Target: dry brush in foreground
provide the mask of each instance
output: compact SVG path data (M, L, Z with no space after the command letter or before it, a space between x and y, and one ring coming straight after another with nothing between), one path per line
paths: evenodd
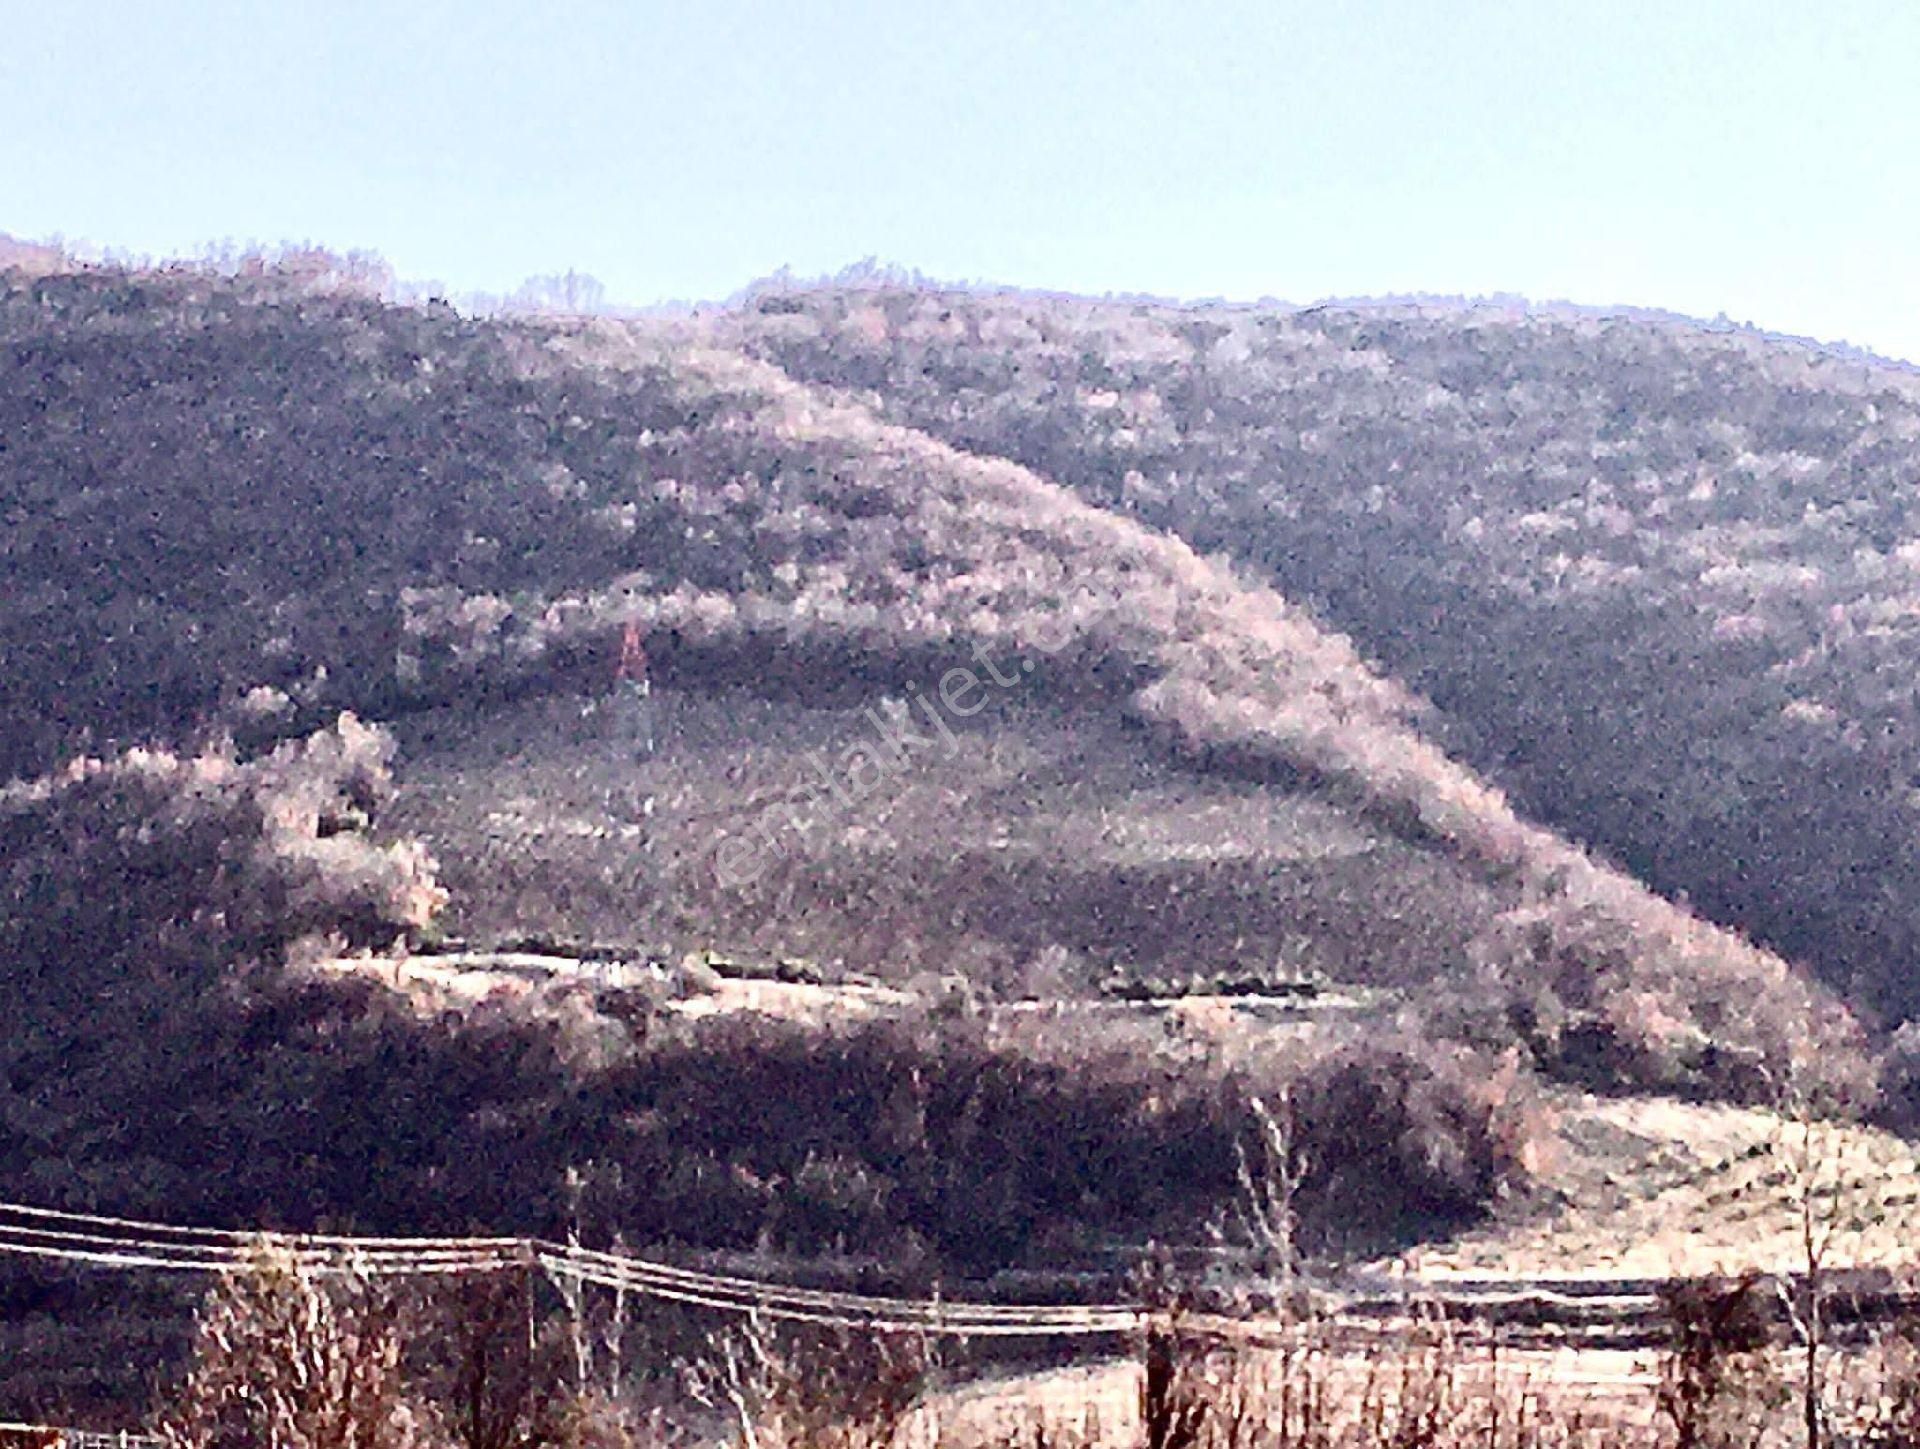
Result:
M1466 1335L1437 1310L1415 1312L1392 1333L1312 1317L1232 1328L1173 1309L1151 1316L1123 1364L1108 1364L1104 1382L1058 1368L984 1387L955 1385L963 1349L944 1361L930 1343L833 1329L775 1330L757 1321L710 1336L689 1354L655 1364L623 1357L616 1346L645 1326L565 1299L558 1312L538 1312L531 1279L415 1294L391 1292L346 1261L316 1270L264 1249L254 1265L223 1280L205 1302L194 1359L160 1414L168 1449L556 1449L726 1442L747 1449L1118 1449L1582 1449L1610 1445L1707 1449L1920 1445L1920 1321L1897 1322L1824 1375L1815 1413L1803 1413L1801 1356L1782 1343L1754 1279L1692 1284L1666 1294L1667 1338L1651 1375L1605 1383L1541 1369L1538 1361Z

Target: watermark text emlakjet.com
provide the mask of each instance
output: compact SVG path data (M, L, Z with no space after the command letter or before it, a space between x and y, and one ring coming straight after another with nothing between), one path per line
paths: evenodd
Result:
M915 759L931 754L956 759L961 745L953 723L977 716L991 704L997 692L1009 692L1032 674L1037 664L1033 653L1023 653L1016 662L995 655L990 645L981 642L972 649L973 667L959 665L946 669L931 688L911 685L904 697L893 697L863 710L869 734L833 754L814 750L805 757L809 779L750 827L722 838L713 850L718 884L733 890L750 884L797 844L793 838L835 817L846 818L885 794ZM1067 640L1049 637L1028 642L1039 655L1055 654Z

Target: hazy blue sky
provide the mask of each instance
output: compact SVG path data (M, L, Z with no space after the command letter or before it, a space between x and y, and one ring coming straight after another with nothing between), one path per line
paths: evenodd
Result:
M1293 299L1423 289L1663 306L1920 355L1920 3L1446 3L1147 5L1053 4L570 4L0 3L0 230L176 253L211 239L305 239L382 250L405 276L504 291L528 274L580 267L625 301L722 296L783 264L815 274L872 253L935 274L1065 289Z

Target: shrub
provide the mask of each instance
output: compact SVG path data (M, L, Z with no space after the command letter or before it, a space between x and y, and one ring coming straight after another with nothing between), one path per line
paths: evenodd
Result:
M776 1333L756 1321L722 1333L705 1355L686 1367L692 1398L728 1421L741 1445L761 1449L892 1449L929 1384L930 1346L914 1338L846 1330Z
M170 1449L437 1449L446 1444L431 1410L414 1400L401 1375L408 1327L400 1301L344 1261L322 1273L264 1245L250 1267L226 1275L208 1297L185 1381L162 1410L159 1436Z
M136 749L109 761L78 760L53 777L0 792L0 957L14 963L14 984L44 998L84 997L109 988L193 993L240 964L279 964L300 937L328 934L352 945L384 945L424 928L444 899L427 854L412 843L377 844L365 833L388 787L391 743L385 734L343 715L334 727L248 764L220 752L187 757Z
M1771 1339L1771 1320L1761 1299L1758 1275L1749 1274L1730 1282L1674 1281L1659 1290L1667 1331L1656 1392L1657 1410L1672 1432L1675 1449L1741 1449L1758 1443L1782 1394L1764 1354Z
M1309 1231L1323 1241L1350 1233L1359 1241L1464 1222L1482 1211L1500 1189L1525 1182L1540 1124L1514 1064L1498 1066L1439 1045L1390 1039L1358 1041L1310 1059L1289 1091L1299 1151L1306 1168L1300 1183L1300 1202Z

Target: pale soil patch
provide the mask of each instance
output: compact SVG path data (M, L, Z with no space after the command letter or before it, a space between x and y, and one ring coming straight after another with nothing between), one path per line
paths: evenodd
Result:
M901 988L862 983L813 983L724 976L710 970L698 971L698 984L674 967L586 961L528 952L469 952L456 955L362 955L323 958L303 968L323 974L359 976L402 994L422 1016L527 998L544 986L577 982L598 987L657 989L660 1010L690 1020L748 1013L813 1027L900 1016L926 1010L935 1000L916 984ZM1036 1052L1076 1036L1076 1027L1096 1030L1110 1043L1119 1029L1135 1031L1141 1050L1200 1052L1232 1065L1254 1066L1278 1052L1295 1050L1333 1019L1350 1019L1381 1008L1375 995L1347 992L1304 1004L1244 998L1185 997L1150 1003L1114 1001L1028 1001L988 1003L976 1007L997 1034L1026 1040Z
M425 1012L470 1007L480 1002L526 996L542 985L572 980L619 989L667 979L652 966L580 961L535 953L477 952L445 956L351 956L319 960L307 968L321 973L363 976L406 996ZM720 977L709 979L697 992L686 988L662 1001L660 1009L690 1018L749 1013L814 1025L897 1014L917 999L905 991L870 985L828 985Z
M1139 1440L1139 1369L1132 1361L1112 1361L1026 1374L992 1377L937 1394L914 1416L906 1438L910 1445L1003 1445L1034 1441L1034 1429L1045 1425L1051 1441L1072 1444L1134 1444Z
M689 1017L754 1013L818 1026L837 1021L872 1019L901 1011L917 999L904 991L863 985L822 985L723 978L716 986L700 994L668 1002L667 1009Z

